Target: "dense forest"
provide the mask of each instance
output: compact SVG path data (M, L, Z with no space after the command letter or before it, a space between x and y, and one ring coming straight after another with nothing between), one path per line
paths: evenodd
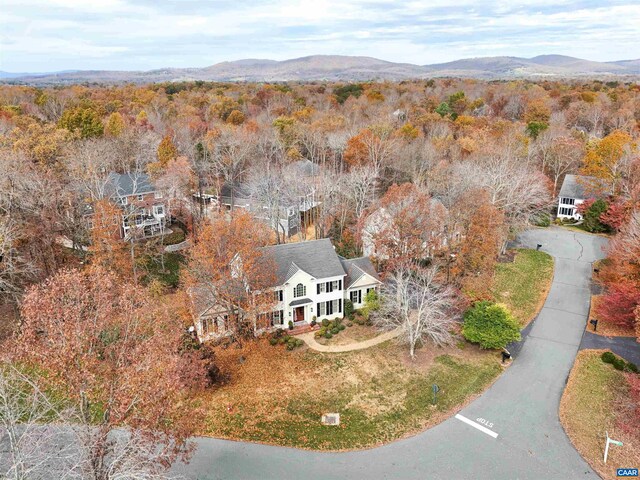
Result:
M222 288L229 277L231 259L242 250L246 263L257 246L330 237L339 253L348 258L361 255L368 240L379 254L376 264L384 275L417 259L441 265L442 281L464 292L469 300L483 300L491 285L495 267L513 236L530 225L545 227L554 221L558 192L567 173L597 178L600 197L581 206L588 231L615 235L599 275L605 290L597 311L601 319L640 332L640 84L611 81L494 81L442 79L391 83L314 83L260 84L198 82L111 86L75 86L55 88L0 86L0 313L3 335L11 343L14 332L21 337L11 348L22 362L45 362L61 373L60 380L81 398L92 389L111 392L100 403L108 406L97 441L103 447L109 428L124 423L162 432L167 428L156 417L132 417L129 407L138 392L147 392L146 413L162 408L173 421L172 437L186 438L194 421L174 406L185 387L199 389L222 380L211 351L190 343L181 332L192 322L185 291L203 279ZM112 238L101 226L100 215L110 215L104 181L110 173L148 174L164 193L178 241L189 240L194 247L185 254L165 253L166 238L137 242ZM232 204L229 211L205 205L204 198L219 195L224 187L234 191L248 191L276 221L282 207L312 195L315 206L295 235L285 234L273 221L261 222ZM110 364L112 376L89 354L79 358L77 351L89 352L98 345L132 361ZM73 338L82 348L37 336L45 329L67 339L69 318L74 321ZM163 374L135 375L151 360L140 352L156 352L155 359L163 364ZM108 335L126 323L136 334L129 339ZM100 329L79 326L89 311ZM137 321L141 313L154 321L152 326ZM383 210L384 225L370 230ZM311 164L313 179L298 167ZM92 224L87 221L87 208L95 214ZM61 308L74 297L73 308Z

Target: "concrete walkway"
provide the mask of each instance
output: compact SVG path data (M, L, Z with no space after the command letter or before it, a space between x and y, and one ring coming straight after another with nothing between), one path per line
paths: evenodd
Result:
M359 342L341 345L324 345L317 342L315 338L315 332L309 332L295 336L304 341L310 348L319 352L330 353L340 353L361 350L374 346L395 338L399 336L402 332L401 328L396 329L383 333L373 338Z
M233 479L301 479L403 479L536 479L598 479L597 475L574 449L561 426L558 416L559 402L583 334L589 309L591 262L604 256L603 248L607 239L552 227L527 231L520 238L520 245L535 248L536 242L556 259L553 284L544 305L514 362L486 392L459 412L460 417L452 417L440 424L415 436L369 450L334 453L310 451L209 438L196 438L197 449L189 465L175 465L174 472L194 480Z
M640 366L640 343L637 342L635 337L611 337L599 335L586 331L583 337L580 345L580 349L607 349L628 361Z

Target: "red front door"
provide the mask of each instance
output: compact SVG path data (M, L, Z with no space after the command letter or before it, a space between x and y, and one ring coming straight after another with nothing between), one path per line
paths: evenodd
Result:
M301 306L294 309L294 322L300 322L304 321L304 306Z

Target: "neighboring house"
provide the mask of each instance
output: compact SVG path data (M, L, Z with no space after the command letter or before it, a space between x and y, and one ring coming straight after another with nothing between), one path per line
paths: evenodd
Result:
M126 240L133 238L137 239L153 237L167 231L166 227L170 222L169 212L162 194L153 184L148 174L128 174L110 173L106 179L104 193L106 198L121 208L122 214L120 221L120 237Z
M363 253L366 257L371 257L381 260L388 260L387 255L376 250L376 237L392 225L393 219L390 214L384 207L380 207L369 214L364 221L360 233L362 245ZM440 231L425 232L424 247L430 249L432 253L437 250L447 245L445 221L436 221L435 225L441 225ZM447 208L437 199L431 198L431 214L440 219L444 219L447 215Z
M356 308L362 307L367 293L372 290L378 290L381 284L380 280L373 266L368 258L344 259L337 254L329 238L311 241L264 247L263 252L275 261L275 284L272 288L276 299L273 311L268 314L270 328L288 328L290 321L295 326L310 324L314 320L344 318L344 300L351 300ZM211 307L211 302L207 303L196 293L192 295L194 311L197 312L196 329L201 342L229 334L226 330L228 314L224 309Z
M559 193L557 217L561 219L570 219L581 220L582 216L578 211L578 206L588 199L604 197L603 192L606 191L606 187L601 180L595 177L567 174L564 179L562 186Z

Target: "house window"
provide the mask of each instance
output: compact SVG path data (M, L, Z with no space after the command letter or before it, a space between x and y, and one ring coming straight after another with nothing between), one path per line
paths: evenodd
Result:
M163 196L161 192L154 192L154 198L157 199L161 199Z
M571 216L573 215L573 209L571 208L560 207L559 209L559 213L560 215Z
M304 296L306 293L306 288L303 284L299 283L294 289L294 298L296 298Z
M283 314L283 310L277 310L272 313L272 325L282 325L283 323L284 318Z
M561 198L561 204L570 205L575 205L575 200L574 198L570 198L565 197Z
M118 203L123 206L128 204L128 200L127 197L121 197L118 199Z
M154 215L163 215L164 213L164 208L162 205L158 205L153 207L153 211Z
M324 283L318 283L317 286L317 294L320 294L325 292L326 290L326 284Z
M283 290L278 290L274 292L274 299L276 302L280 302L283 301Z
M362 290L356 290L350 292L350 299L353 304L358 304L362 303Z
M326 315L332 315L333 313L333 301L327 301L326 303L325 301L326 307Z
M142 194L138 194L137 196L137 200L139 201L143 201L144 200L144 196Z
M326 313L326 307L325 302L320 302L322 303L317 303L317 310L318 316L324 316Z
M369 292L377 290L374 288L376 287L370 287L366 289L366 294L369 294Z

